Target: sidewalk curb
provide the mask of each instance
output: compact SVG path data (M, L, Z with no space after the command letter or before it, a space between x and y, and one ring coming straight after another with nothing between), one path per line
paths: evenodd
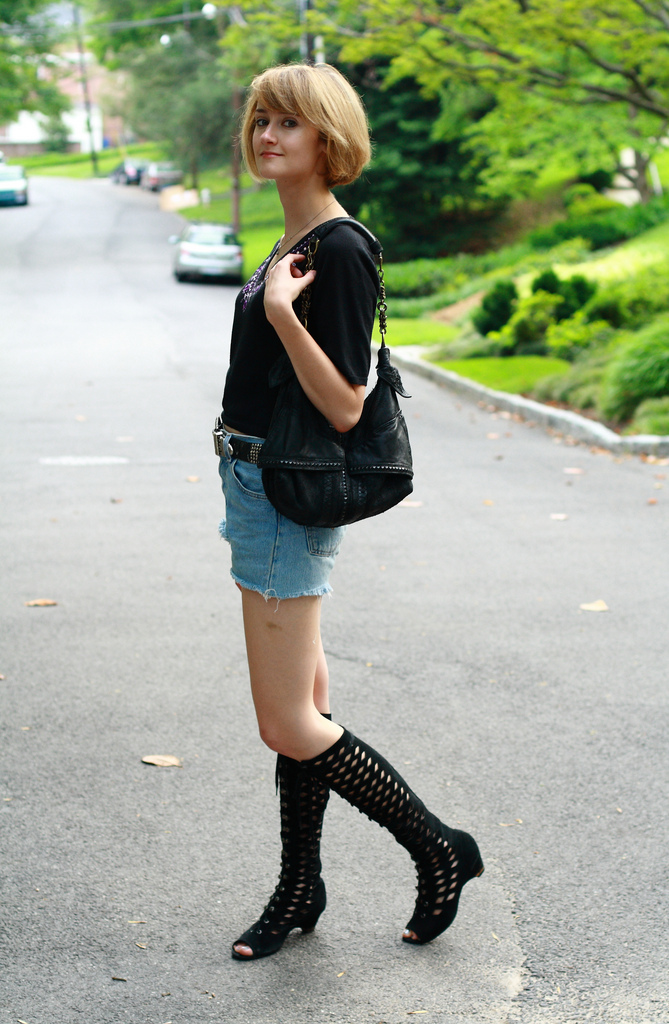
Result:
M392 347L392 360L398 367L412 371L464 397L489 407L493 410L504 410L521 416L523 420L535 423L584 443L597 446L618 454L669 456L669 436L643 435L621 436L603 425L571 411L558 409L520 396L494 390L425 361L425 356L430 350L421 346Z

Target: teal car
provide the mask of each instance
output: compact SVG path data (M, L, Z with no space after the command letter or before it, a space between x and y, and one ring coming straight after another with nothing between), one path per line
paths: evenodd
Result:
M23 166L0 164L0 205L28 205L28 183Z

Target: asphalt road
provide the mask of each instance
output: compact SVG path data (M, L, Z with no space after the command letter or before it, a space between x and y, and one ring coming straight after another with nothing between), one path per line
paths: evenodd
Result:
M413 397L405 406L416 456L415 502L350 529L333 580L335 595L324 607L324 640L330 659L335 717L403 768L410 783L439 814L476 834L486 863L485 875L465 888L456 924L428 948L411 948L399 940L416 894L408 856L383 832L334 796L325 822L324 862L330 905L312 937L292 936L278 956L245 965L230 959L229 944L254 920L274 885L278 868L278 804L273 785L273 759L257 737L247 684L238 595L228 576L229 554L216 532L222 507L209 431L220 404L234 289L173 282L166 240L179 220L158 210L157 197L101 182L35 179L28 209L0 209L2 617L0 703L2 708L0 1024L199 1024L207 1021L240 1024L400 1024L414 1018L437 1024L563 1024L586 1021L634 1024L669 1021L667 870L668 467L559 443L543 431L488 413L417 377L404 375ZM175 754L184 768L157 768L140 762L148 754ZM579 606L600 600L609 611L592 613ZM54 606L27 607L34 599L51 599Z

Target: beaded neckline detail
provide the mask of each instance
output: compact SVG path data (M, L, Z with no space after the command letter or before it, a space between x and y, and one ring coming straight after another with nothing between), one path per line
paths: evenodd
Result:
M277 242L268 256L257 269L249 280L242 289L242 309L246 310L248 304L251 299L262 287L264 283L267 269L269 264L279 248L280 242ZM306 255L309 243L315 232L311 231L292 247L292 252Z

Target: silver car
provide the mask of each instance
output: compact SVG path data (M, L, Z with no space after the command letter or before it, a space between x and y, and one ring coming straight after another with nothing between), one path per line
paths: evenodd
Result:
M177 282L195 278L226 278L240 285L243 281L242 262L242 249L230 225L195 222L187 225L179 236L175 235L170 237L169 242L175 245L173 272Z
M184 173L172 163L166 162L151 162L142 171L140 179L140 183L141 187L152 191L159 191L168 186L179 184L183 181Z

